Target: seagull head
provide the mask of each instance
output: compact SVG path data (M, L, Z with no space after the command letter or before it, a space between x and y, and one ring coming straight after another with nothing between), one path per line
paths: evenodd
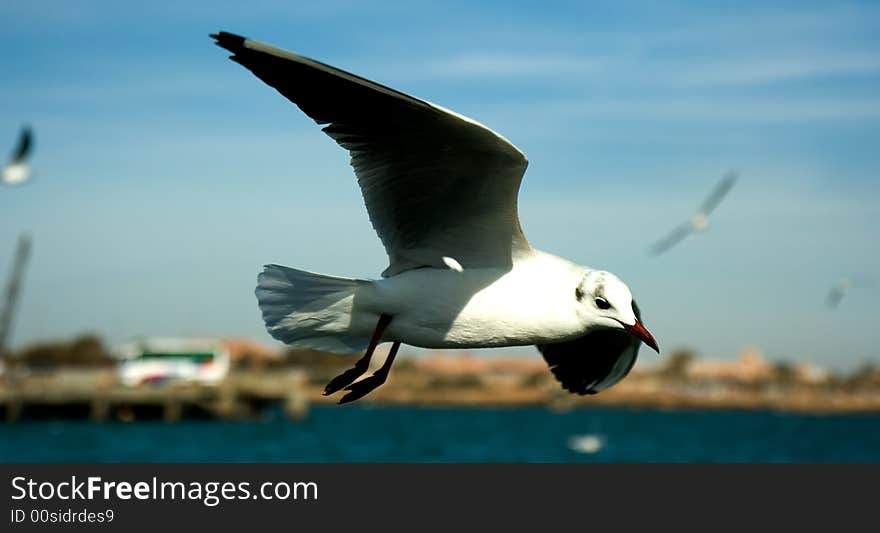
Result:
M658 345L651 334L640 321L638 308L627 285L613 274L606 271L590 271L585 275L575 291L575 297L580 304L580 312L591 328L623 329L659 353Z

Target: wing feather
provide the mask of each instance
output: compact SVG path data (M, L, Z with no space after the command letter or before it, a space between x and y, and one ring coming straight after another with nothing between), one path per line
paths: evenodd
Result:
M675 228L666 236L655 243L651 248L651 253L655 255L661 254L668 250L688 236L692 231L692 225L688 222L680 225Z
M720 203L734 185L737 179L737 175L734 173L728 173L721 180L706 199L700 208L699 213L708 216Z
M32 148L33 140L33 136L31 128L28 126L23 127L19 136L18 144L12 154L11 160L13 164L25 162Z
M234 53L231 57L286 97L317 123L326 125L322 130L349 152L370 219L388 253L390 264L383 277L421 266L445 267L444 256L455 257L464 268L510 266L516 256L532 251L518 223L517 194L528 160L514 145L485 126L443 108L325 64L252 40L224 32L213 35L218 45Z

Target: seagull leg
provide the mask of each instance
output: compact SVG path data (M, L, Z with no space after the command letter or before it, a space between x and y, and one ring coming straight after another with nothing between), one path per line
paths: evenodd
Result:
M324 396L332 394L349 385L366 372L369 366L370 361L374 351L379 342L384 331L393 318L389 315L383 314L379 316L379 320L365 355L355 363L354 367L333 378L326 386L323 393Z
M385 382L389 373L400 345L400 342L394 342L390 351L382 367L375 372L369 377L357 382L351 384L344 389L349 391L339 402L341 404L347 403L361 398L381 385Z

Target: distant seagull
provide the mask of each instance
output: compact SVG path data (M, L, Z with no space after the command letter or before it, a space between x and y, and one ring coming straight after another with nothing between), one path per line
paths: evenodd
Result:
M568 447L572 450L580 453L591 454L596 453L601 450L604 444L604 440L600 435L587 434L585 435L579 435L571 437L568 442Z
M469 118L325 64L252 40L224 32L212 36L218 45L234 53L230 58L247 68L324 127L323 131L349 152L371 222L388 252L390 264L380 280L370 281L329 276L268 264L258 278L256 294L269 334L290 345L339 352L367 351L354 367L327 383L325 396L343 389L350 391L339 403L357 400L384 383L401 343L428 348L473 348L537 345L565 389L578 394L594 394L621 380L634 365L640 341L659 351L654 339L642 323L628 287L611 273L584 267L532 248L521 230L517 212L517 193L528 162L524 154L503 137ZM393 342L387 359L376 373L362 380L378 343ZM320 218L302 232L320 231ZM271 229L265 235L281 240L285 235Z
M666 251L681 241L691 233L704 231L708 226L708 218L710 214L719 204L733 186L737 178L736 173L728 173L718 184L699 209L689 220L680 225L665 237L654 244L650 250L652 254L658 255Z
M867 288L872 285L871 281L866 278L861 277L855 278L846 277L839 280L829 291L826 298L826 306L832 309L838 307L845 295L851 290L855 288Z
M21 131L17 145L11 156L9 164L3 168L0 174L0 181L6 185L15 185L22 184L30 180L32 173L28 161L31 152L33 147L33 135L30 127L25 126Z

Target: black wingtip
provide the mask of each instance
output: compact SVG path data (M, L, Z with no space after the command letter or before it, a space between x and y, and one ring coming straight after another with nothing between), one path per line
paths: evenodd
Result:
M209 36L215 40L215 44L232 52L236 52L244 47L244 43L246 38L238 35L222 31Z

